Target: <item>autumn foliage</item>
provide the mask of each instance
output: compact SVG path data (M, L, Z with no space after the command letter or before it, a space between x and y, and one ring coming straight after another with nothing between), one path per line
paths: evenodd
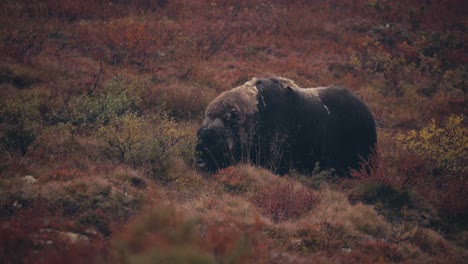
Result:
M6 0L0 6L0 177L0 263L126 262L281 263L416 263L439 262L462 263L468 256L467 145L467 41L466 1L375 1L359 0L333 1L127 0L110 1ZM293 172L282 177L244 163L206 176L193 167L197 131L207 105L220 93L256 77L286 76L304 87L338 84L347 87L368 105L376 119L379 143L374 155L348 177L339 178L333 171L320 171L320 163L310 176Z

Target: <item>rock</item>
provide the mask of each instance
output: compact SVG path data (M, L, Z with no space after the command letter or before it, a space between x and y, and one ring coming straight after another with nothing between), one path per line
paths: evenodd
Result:
M36 180L33 176L29 175L26 175L28 176L23 177L23 181L27 183L28 184L33 184L37 182L37 178Z
M348 254L352 252L352 249L348 247L344 247L340 249L347 254Z
M65 239L72 243L76 243L80 241L88 240L88 237L81 234L79 234L71 232L60 232L60 236Z
M16 201L13 203L13 207L16 208L21 208L24 206L20 203L22 202Z

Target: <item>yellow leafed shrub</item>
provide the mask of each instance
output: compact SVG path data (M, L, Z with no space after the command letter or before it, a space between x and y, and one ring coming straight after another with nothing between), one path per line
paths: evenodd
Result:
M462 175L466 172L466 168L468 153L468 130L464 125L465 115L453 115L442 125L438 125L434 119L426 126L420 130L413 130L406 134L401 134L397 136L397 140L402 144L405 149L414 152L420 156L435 162L435 166L448 172L457 175Z

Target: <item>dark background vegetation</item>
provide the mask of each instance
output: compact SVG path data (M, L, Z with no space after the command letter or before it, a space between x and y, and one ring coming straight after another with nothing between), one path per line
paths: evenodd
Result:
M272 1L88 0L77 1L57 0L3 0L0 6L0 263L126 262L317 263L341 262L350 263L427 262L462 263L468 258L467 109L467 24L468 2L453 0L420 0ZM255 77L286 76L304 88L332 84L345 85L369 105L378 125L379 148L372 159L347 179L338 179L332 172L316 170L312 175L291 174L281 177L248 165L228 168L210 177L199 174L193 168L195 133L208 103L220 93Z

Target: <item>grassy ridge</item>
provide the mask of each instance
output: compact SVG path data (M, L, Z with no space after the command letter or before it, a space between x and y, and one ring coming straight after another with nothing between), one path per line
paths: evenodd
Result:
M466 2L460 1L311 1L101 1L21 1L2 2L0 13L0 151L0 262L134 262L328 263L333 262L365 263L386 262L462 262L467 257L468 189L466 178L468 135L466 125L467 54ZM304 87L338 84L347 86L370 106L378 125L379 150L362 171L355 171L350 179L337 179L332 172L314 172L313 177L293 173L280 178L265 170L246 165L224 170L210 177L197 173L193 167L195 136L206 106L221 92L243 83L251 77L285 76Z

